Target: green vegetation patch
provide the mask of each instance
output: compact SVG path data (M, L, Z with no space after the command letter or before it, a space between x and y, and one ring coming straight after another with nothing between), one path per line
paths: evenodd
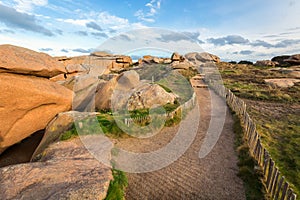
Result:
M121 171L114 169L112 169L113 179L110 183L107 194L105 200L124 200L125 190L128 184L128 181L125 173Z
M265 113L263 113L258 110L251 108L249 112L257 125L257 129L262 137L262 141L264 145L268 150L278 166L281 173L286 177L288 181L292 186L294 190L297 194L300 194L300 125L299 116L297 113L293 113L279 116L276 117Z
M246 199L249 200L259 200L268 199L262 182L263 178L263 174L261 170L256 167L258 165L254 158L252 157L251 156L249 152L249 148L244 138L244 131L242 127L241 128L241 123L237 115L234 114L234 125L233 127L235 135L235 147L238 154L238 159L239 159L238 163L239 169L238 176L243 180L245 188L246 195Z

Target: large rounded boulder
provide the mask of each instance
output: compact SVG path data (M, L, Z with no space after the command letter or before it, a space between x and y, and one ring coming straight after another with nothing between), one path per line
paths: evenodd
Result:
M50 56L48 54L36 52L25 48L11 45L0 45L0 72L6 72L10 73L23 74L37 76L50 78L60 74L66 73L65 67Z
M0 128L0 153L4 151L8 147L16 143L29 136L33 133L39 130L44 129L47 125L58 113L70 110L71 109L73 93L72 91L62 86L47 79L38 77L21 75L6 73L0 73L0 118L1 125Z

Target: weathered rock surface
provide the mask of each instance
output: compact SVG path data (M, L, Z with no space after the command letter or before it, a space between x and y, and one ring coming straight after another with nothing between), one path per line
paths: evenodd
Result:
M182 69L186 70L190 68L191 67L193 67L193 64L190 62L186 60L182 61L184 62L180 62L176 61L171 64L171 65L173 68L174 69Z
M0 99L1 105L0 120L1 124L0 129L0 151L16 143L29 136L33 133L46 127L46 126L58 113L70 110L71 109L73 92L62 86L47 79L43 78L5 73L0 73L0 86L1 84Z
M284 61L289 63L290 64L294 66L295 65L300 65L300 54L296 54L294 55L293 55L287 59L284 60Z
M73 90L75 94L73 98L73 102L72 106L73 110L90 112L94 111L95 107L95 96L97 87L100 82L99 78L98 77L87 75L83 75L81 76L75 77L71 80L67 82L68 84L69 85L65 87L73 87Z
M184 61L185 58L178 53L176 52L174 52L171 57L172 62L175 61L179 61L180 62Z
M67 73L71 74L72 73L85 72L89 70L87 69L82 65L80 64L70 64L66 66L66 69Z
M39 158L44 150L50 145L59 141L61 137L64 133L72 128L73 128L74 124L75 121L79 121L83 119L86 119L90 117L94 117L99 113L90 112L86 112L68 111L70 112L59 113L47 126L43 137L40 143L36 149L35 150L31 158L33 161Z
M257 61L255 64L255 66L261 66L274 67L279 64L277 63L279 62L275 62L268 60L260 60L262 61Z
M144 55L142 59L141 57L138 61L139 66L140 65L147 64L168 64L172 63L172 60L169 58L160 58L153 56L149 55L145 55L145 57Z
M278 87L285 88L294 86L296 82L297 83L300 82L300 79L294 79L286 78L282 78L280 79L266 79L264 80L266 84L270 85L274 87Z
M22 199L26 200L39 199L70 199L74 200L89 199L97 199L101 200L105 198L108 187L112 176L110 168L102 164L92 156L82 143L79 138L69 140L57 143L52 145L43 153L44 157L39 162L22 164L5 167L0 169L0 199ZM97 140L95 135L93 136L84 136L85 138L89 137L90 140Z
M111 98L113 97L113 93L118 89L118 93L122 93L121 91L127 92L134 88L138 85L140 81L138 73L134 71L126 71L118 76L113 78L107 82L101 85L96 93L95 102L96 109L101 110L107 110L111 109ZM115 95L114 98L116 98Z
M277 56L272 58L271 61L279 63L278 64L278 66L285 67L290 66L290 64L284 60L286 60L287 59L291 57L288 55L283 55L281 56Z
M65 67L50 56L44 53L39 53L25 48L9 45L0 45L0 72L6 72L20 74L26 74L35 76L48 77L52 77L61 74L66 73Z
M193 64L197 66L198 65L204 64L209 62L218 63L220 62L220 58L212 54L211 54L204 52L200 53L196 52L191 52L193 53L189 53L185 55L185 58L189 61L193 63Z
M108 74L112 71L114 71L118 72L129 68L133 63L131 57L122 55L112 55L105 52L95 52L88 56L81 56L66 58L57 58L57 60L63 64L65 66L68 73L65 77L69 77L69 74L74 74L78 75L87 74L94 76L100 76L104 74Z
M156 84L144 84L135 91L131 96L128 101L128 110L134 110L139 109L150 108L156 105L157 106L162 106L168 103L173 104L176 98L176 97L173 93L169 93L164 90L163 88Z
M107 52L103 51L95 51L97 52L93 52L92 51L91 56L106 57L113 56L113 55Z

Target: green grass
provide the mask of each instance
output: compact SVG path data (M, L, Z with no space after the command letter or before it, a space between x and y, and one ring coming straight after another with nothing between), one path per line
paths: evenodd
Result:
M245 66L241 65L233 65L225 63L219 63L218 66L225 86L234 92L238 97L245 98L253 100L268 101L283 103L300 103L300 84L295 84L295 86L287 88L274 88L264 83L264 79L277 78L292 78L287 74L271 71L270 72L269 67L264 67L249 65Z
M178 96L178 101L181 103L183 103L187 101L192 97L193 93L193 89L191 86L189 81L183 76L179 73L174 71L167 76L167 77L160 79L157 83L164 86L165 87L169 88L172 92Z
M78 134L74 125L75 124L73 124L71 129L65 132L60 136L60 140L63 141L68 140L74 137L77 137L78 135Z
M300 92L300 84L295 84L294 86L287 88L274 88L264 83L264 79L275 78L291 78L289 74L277 72L278 71L270 71L268 67L255 66L249 65L232 65L224 63L220 63L218 67L222 76L225 86L233 91L234 94L242 98L252 100L247 102L247 111L256 124L258 132L261 136L262 142L279 168L280 171L291 185L295 192L300 196L300 122L299 114Z
M297 194L300 194L300 132L300 128L299 115L295 114L287 114L283 117L274 118L274 117L262 113L258 110L250 109L250 113L254 120L257 125L258 132L262 135L262 141L264 145L269 151L276 163L279 168L280 172L285 176L288 181L292 186Z
M171 93L173 91L171 89L162 84L158 83L157 83L159 86L163 88L166 92Z
M170 127L176 125L180 123L183 116L182 117L182 112L180 111L178 111L177 114L174 115L174 117L166 120L165 125L166 127Z
M101 134L99 127L101 127L102 131L105 135L117 138L124 136L124 132L119 128L117 124L113 118L110 114L102 114L98 116L97 117L97 121L95 124L95 118L88 118L80 121L80 122L76 122L78 125L82 121L82 124L83 128L81 128L80 133L81 135L88 134ZM79 134L76 128L79 128L79 125L76 127L74 123L72 127L72 128L61 135L60 140L63 141L68 140L72 138L77 137Z
M123 200L124 198L125 192L124 192L128 184L128 181L125 173L121 171L114 169L112 169L113 179L110 183L110 184L108 189L106 198L103 200Z
M123 130L119 128L118 124L115 121L111 115L103 114L102 114L98 116L97 117L100 127L102 128L104 134L118 138L123 136L124 134Z
M235 135L235 147L238 154L238 160L239 158L238 165L239 169L238 176L243 180L245 188L246 195L246 199L249 200L261 200L268 199L266 195L264 187L262 181L263 176L262 171L256 168L257 164L257 163L253 157L252 158L249 152L249 148L244 138L244 131L242 127L241 128L241 123L237 115L234 114L234 125L233 127Z

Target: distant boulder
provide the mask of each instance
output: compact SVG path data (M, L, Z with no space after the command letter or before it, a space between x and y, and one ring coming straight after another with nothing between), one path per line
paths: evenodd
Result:
M287 59L291 57L288 55L284 55L282 56L277 56L272 58L271 61L279 63L278 64L277 66L283 67L287 67L291 65L289 63L285 61Z
M204 52L200 53L196 52L191 52L193 53L189 53L185 55L185 58L189 61L193 63L193 64L197 66L198 65L199 65L210 62L214 63L218 63L220 62L220 58L219 57L209 53Z
M255 66L263 66L270 67L274 67L279 64L277 63L279 62L274 62L269 60L260 60L262 61L257 61L255 64Z
M174 52L171 57L172 62L176 61L183 62L185 58L183 56L176 52Z
M173 69L182 69L187 70L191 67L193 67L193 64L187 60L186 60L182 62L173 62L171 65Z
M91 56L104 57L108 57L113 55L104 51L95 51L97 52L93 52L89 55Z
M237 64L237 62L235 61L231 61L227 63L233 64Z
M57 75L66 73L65 67L55 59L48 55L48 54L36 52L25 48L11 45L0 45L0 72L12 73L37 76L49 78Z
M163 59L158 58L150 55L145 55L144 57L139 60L139 64L144 64L144 63L148 64L152 64L154 63L156 64L163 63Z
M300 65L300 54L296 54L289 57L290 58L283 60L293 66L298 65Z
M241 61L237 63L240 64L244 64L249 65L253 65L253 62L244 60Z

